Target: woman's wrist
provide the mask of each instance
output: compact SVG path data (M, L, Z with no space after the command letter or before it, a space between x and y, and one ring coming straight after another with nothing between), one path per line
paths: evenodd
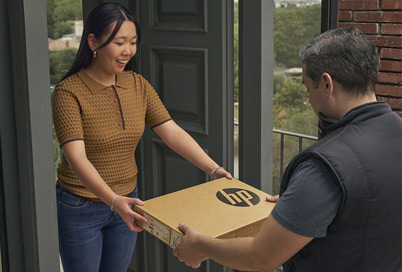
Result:
M215 168L210 172L209 176L210 175L211 180L214 180L215 178L215 176L217 172L219 169L223 169L224 171L224 168L220 166L219 166Z
M116 199L118 195L116 194L115 193L112 199L112 201L110 207L111 211L115 211L114 210L115 199Z

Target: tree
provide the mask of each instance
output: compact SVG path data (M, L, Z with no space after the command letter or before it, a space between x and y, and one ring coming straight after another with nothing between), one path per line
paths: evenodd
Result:
M53 33L54 37L62 37L63 35L70 34L73 32L73 28L71 23L65 22L58 22L53 25Z
M78 20L82 19L82 1L80 0L54 0L57 4L54 9L53 12L53 19L57 22L72 20Z
M275 68L282 68L301 67L298 56L298 52L311 40L320 34L321 16L321 5L315 5L308 7L298 8L291 4L288 8L274 8L274 52ZM234 7L234 101L238 102L238 68L239 62L238 58L239 54L238 49L239 36L238 29L238 2L234 2ZM275 78L274 74L274 85L276 80L280 80L280 78ZM276 88L274 88L275 93Z
M302 84L301 77L286 77L283 73L277 72L274 76L274 83L276 77L276 83L275 87L276 91L274 95L273 109L274 128L286 131L290 131L296 133L308 135L317 135L317 118L311 106L308 101L308 95L306 87ZM280 176L281 152L280 148L281 144L281 140L278 134L274 134L273 145L273 191L275 195L279 192ZM297 155L299 148L299 143L297 137L285 137L285 141L283 153L283 166L285 167L295 155ZM304 140L302 148L304 149L315 142L312 140Z
M49 51L49 61L50 77L51 85L54 85L58 83L61 79L67 72L71 66L76 54L77 50L75 49L64 49L66 50L56 51Z
M275 8L274 13L274 49L275 65L282 65L289 68L294 67L300 67L301 65L298 58L298 53L307 43L320 34L321 16L321 5L313 5L308 7L298 8L291 4L288 8Z
M78 20L82 19L82 0L47 0L47 15L48 35L50 38L55 39L60 38L62 35L72 33L72 25L69 30L67 26L67 21Z
M238 27L239 29L238 16L238 2L235 2L234 5L234 101L237 102L240 100L238 99L239 93L239 45L238 47L239 41L239 34Z

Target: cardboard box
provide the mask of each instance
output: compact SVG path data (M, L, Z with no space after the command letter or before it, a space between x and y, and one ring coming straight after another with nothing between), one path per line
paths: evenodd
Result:
M230 180L223 178L195 186L169 194L145 201L145 206L135 206L135 211L148 219L148 223L144 223L140 221L136 221L137 224L156 237L171 247L174 248L181 239L182 233L178 228L179 223L182 222L204 234L216 238L253 237L257 234L263 223L272 210L275 204L266 201L267 194L236 179Z

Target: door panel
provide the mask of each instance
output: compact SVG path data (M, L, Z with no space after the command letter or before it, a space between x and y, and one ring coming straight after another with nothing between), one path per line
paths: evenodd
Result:
M159 93L167 109L177 123L184 129L189 132L199 133L199 135L208 136L208 107L207 100L208 94L205 70L207 66L207 49L203 49L183 47L150 46L151 70L151 81L155 82L154 88L160 91Z
M233 79L233 56L226 53L233 47L233 38L228 44L228 37L233 37L233 25L229 25L233 17L233 1L181 0L151 0L149 1L139 1L139 14L142 37L141 52L141 73L155 88L175 122L190 134L217 163L231 170L233 162L232 153L233 121L233 106L229 106L233 93L230 83ZM142 148L136 155L141 161L142 174L140 184L141 196L145 200L209 181L208 175L200 170L168 148L153 131L147 128L142 141ZM222 271L226 269L215 263L206 262L197 270L190 269L172 256L172 250L150 235L145 233L140 235L136 252L140 264L131 266L133 271L173 272L180 271Z

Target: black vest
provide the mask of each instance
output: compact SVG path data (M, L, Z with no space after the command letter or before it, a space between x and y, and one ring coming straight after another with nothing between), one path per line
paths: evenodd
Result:
M402 271L402 153L402 119L392 111L386 102L374 102L354 108L342 119L336 122L320 117L320 124L322 137L318 142L295 157L289 164L284 174L281 185L280 194L285 191L293 172L300 163L310 157L314 157L319 159L328 166L335 180L341 185L343 198L341 207L336 217L329 227L326 237L314 239L283 265L285 271L327 272L331 271L342 272L351 271L355 272L384 271L395 272Z

